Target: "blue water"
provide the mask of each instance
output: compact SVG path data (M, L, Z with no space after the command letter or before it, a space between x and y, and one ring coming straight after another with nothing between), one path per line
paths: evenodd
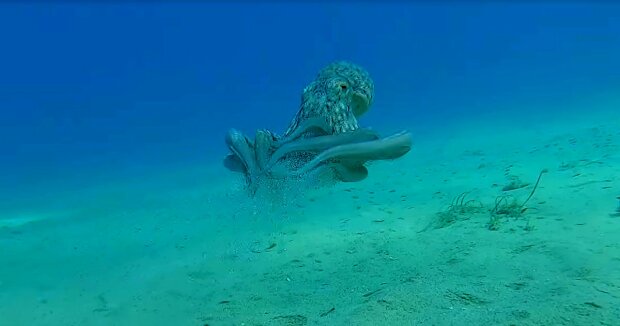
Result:
M209 3L171 4L167 3L115 5L95 4L3 4L0 13L2 48L0 59L0 107L2 111L0 142L3 193L51 178L68 180L82 169L117 170L137 165L173 164L205 159L222 151L221 136L231 125L246 131L261 127L282 131L297 109L301 91L323 65L338 59L352 60L370 71L376 84L376 103L365 120L377 124L403 120L424 124L437 124L461 111L492 110L507 102L519 102L524 110L532 103L549 102L569 103L576 97L615 89L620 83L620 25L618 5L608 4L555 3L542 5L491 4L479 3L434 5L429 3L376 5L368 3L318 4L253 4L241 2L231 4Z
M336 60L348 60L367 68L376 84L375 104L361 122L388 131L408 129L421 133L441 129L466 119L477 120L496 114L535 117L544 106L546 118L561 117L569 111L587 115L589 110L574 105L587 98L612 98L620 87L620 6L607 1L590 4L576 2L522 3L450 2L435 4L428 2L374 4L366 2L288 4L284 2L253 3L245 1L172 4L164 1L149 3L0 3L0 208L0 215L51 202L58 191L81 191L102 182L163 170L218 163L226 152L223 140L226 130L232 127L251 133L259 127L283 132L298 108L301 92L321 68Z

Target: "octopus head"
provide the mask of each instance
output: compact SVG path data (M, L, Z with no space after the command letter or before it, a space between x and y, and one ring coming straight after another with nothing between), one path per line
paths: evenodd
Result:
M339 61L331 64L322 69L317 76L315 86L320 86L323 90L324 94L330 102L339 102L350 108L351 112L356 118L366 113L372 104L374 93L374 84L367 71L361 67L352 63L344 61Z

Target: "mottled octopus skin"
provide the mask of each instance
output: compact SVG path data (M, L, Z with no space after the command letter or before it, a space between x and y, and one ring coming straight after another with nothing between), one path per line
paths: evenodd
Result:
M306 119L319 117L324 118L327 124L331 129L330 134L336 134L355 130L359 128L357 118L361 114L371 105L374 94L374 84L367 71L357 65L344 61L340 61L331 64L322 69L314 80L304 89L300 108L282 138L286 138ZM365 107L363 112L355 112L354 107L359 106L360 99Z

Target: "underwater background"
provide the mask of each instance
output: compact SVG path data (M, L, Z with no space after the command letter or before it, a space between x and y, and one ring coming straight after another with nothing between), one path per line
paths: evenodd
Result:
M620 6L610 2L428 2L256 3L248 2L153 2L126 3L0 3L0 325L377 325L620 325L620 77ZM223 168L226 130L233 127L249 134L262 127L282 134L299 108L301 93L323 67L337 60L348 60L367 69L375 84L374 104L359 122L386 134L408 129L414 137L413 150L400 160L372 163L368 180L314 189L299 188L282 196L251 197L244 191L242 177ZM522 202L534 190L526 211L511 211L510 200ZM533 184L544 169L538 190Z

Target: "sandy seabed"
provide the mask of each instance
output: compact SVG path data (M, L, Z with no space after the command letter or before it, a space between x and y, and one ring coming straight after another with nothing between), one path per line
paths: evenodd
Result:
M195 167L101 185L75 194L65 194L56 201L66 203L66 209L46 213L31 207L27 213L0 217L0 325L456 325L620 325L620 151L620 119L616 116L599 121L545 122L518 125L468 124L438 133L415 135L415 148L402 160L372 163L367 181L318 189L282 189L250 199L242 192L240 179L217 165ZM532 198L522 207L542 169L546 169Z

